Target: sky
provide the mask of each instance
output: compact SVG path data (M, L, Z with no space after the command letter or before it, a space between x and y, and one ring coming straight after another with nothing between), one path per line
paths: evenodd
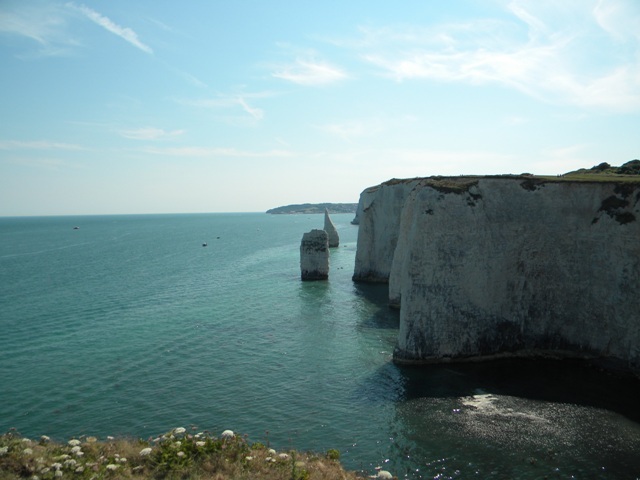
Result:
M357 202L362 190L390 179L438 175L525 173L557 174L606 162L615 166L640 157L640 0L406 0L395 2L376 0L188 0L109 0L0 0L0 216L215 212L258 212L282 205L311 202Z

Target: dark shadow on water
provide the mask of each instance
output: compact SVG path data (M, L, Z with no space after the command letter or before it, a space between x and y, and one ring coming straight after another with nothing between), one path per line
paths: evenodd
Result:
M640 380L633 376L606 372L577 360L510 359L473 363L462 363L414 367L396 366L401 375L403 387L399 400L407 400L429 397L461 397L474 395L480 389L487 393L517 397L528 399L593 407L616 412L640 424ZM385 377L388 373L380 372Z
M388 306L388 285L379 283L359 283L353 282L355 295L365 298L367 300L380 306Z
M298 295L301 300L306 303L310 302L312 303L325 302L330 292L330 284L326 281L320 280L318 281L299 281L298 291Z
M360 321L360 326L366 328L389 329L398 329L399 325L399 311L389 308L388 303L388 285L384 284L374 284L354 283L354 293L357 298L360 298L376 307L372 313Z
M614 412L640 424L640 379L633 375L607 371L580 360L520 359L502 359L481 362L453 363L418 366L401 366L390 362L381 367L361 386L358 396L368 401L377 402L381 400L402 401L423 398L455 398L472 396L480 390L489 393L535 400L592 407ZM388 308L388 284L354 283L354 294L377 306L373 313L360 322L363 327L386 329L397 329L399 325L399 311Z

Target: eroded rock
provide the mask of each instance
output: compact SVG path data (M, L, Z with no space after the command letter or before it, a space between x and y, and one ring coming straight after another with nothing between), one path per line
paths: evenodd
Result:
M319 280L327 280L329 271L329 243L327 231L315 229L304 234L301 242L300 251L300 256L301 278L304 281Z
M330 248L334 248L339 246L339 236L337 230L332 221L330 217L327 209L325 209L324 224L324 231L327 232L328 238L328 244Z

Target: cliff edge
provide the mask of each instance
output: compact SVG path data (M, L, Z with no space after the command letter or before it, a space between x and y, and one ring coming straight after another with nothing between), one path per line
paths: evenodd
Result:
M423 363L502 356L526 356L551 355L612 360L629 370L640 371L640 178L575 180L568 177L497 176L493 177L437 177L390 181L364 191L361 196L359 236L353 281L389 282L390 305L400 307L400 326L394 360L404 363Z

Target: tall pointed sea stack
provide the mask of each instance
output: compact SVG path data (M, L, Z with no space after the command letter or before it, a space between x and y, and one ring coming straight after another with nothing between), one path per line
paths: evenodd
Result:
M334 225L329 215L328 209L325 209L324 226L324 231L326 231L328 236L328 244L330 248L339 247L339 236L337 230Z
M300 256L301 278L304 281L319 280L327 280L329 271L329 238L327 232L323 230L315 229L304 234L302 240L300 248Z

